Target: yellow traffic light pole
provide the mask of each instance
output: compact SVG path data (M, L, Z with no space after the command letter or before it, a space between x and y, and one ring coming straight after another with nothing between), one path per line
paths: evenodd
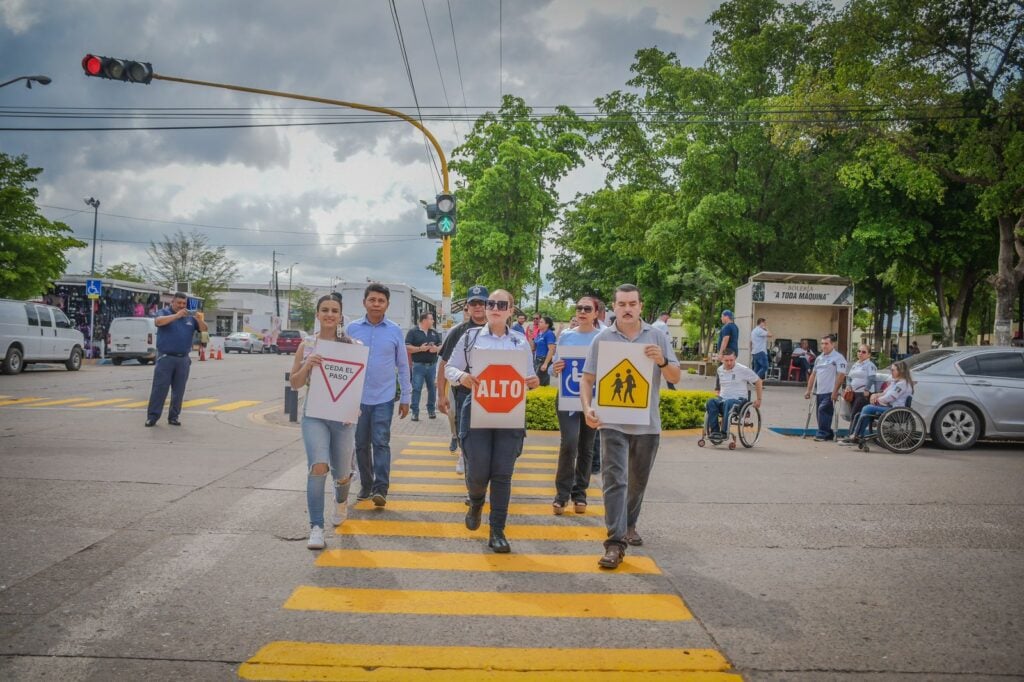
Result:
M444 193L450 192L448 167L445 155L439 143L432 133L420 122L408 115L393 109L351 102L241 86L196 80L162 75L154 73L151 79L195 85L312 102L381 113L404 120L419 129L427 138L433 146L440 160ZM446 236L442 238L442 323L446 326L450 325L451 311L451 252L450 237Z

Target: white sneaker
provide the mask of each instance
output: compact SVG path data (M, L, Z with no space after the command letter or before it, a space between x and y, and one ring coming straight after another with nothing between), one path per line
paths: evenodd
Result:
M455 467L456 474L465 474L465 464L464 455L460 453L460 454Z
M341 526L347 518L348 512L347 501L344 502L336 503L333 511L332 522L335 527Z
M309 538L307 544L307 548L311 550L317 550L326 548L325 547L324 529L318 526L314 526L310 529Z

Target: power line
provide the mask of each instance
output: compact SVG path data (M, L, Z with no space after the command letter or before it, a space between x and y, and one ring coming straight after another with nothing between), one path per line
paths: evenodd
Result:
M419 119L422 125L423 120L421 111L409 60L395 0L390 0L389 4L400 51ZM439 179L441 176L427 139L424 133L423 141L429 162L433 167ZM437 185L432 176L432 181L434 184L435 195L437 192Z
M241 243L235 244L229 243L219 244L212 244L212 246L231 248L256 248L260 249L280 247L284 248L333 247L364 245L383 244L416 241L423 241L422 237L417 235L398 239L360 240L346 242L328 243L275 244L271 243L265 244ZM130 240L99 237L96 241L100 242L151 245L153 240ZM72 233L75 237L87 241L92 241L91 234L83 235Z
M448 13L450 22L453 44L456 60L463 103L463 107L467 108L467 101L465 92L460 60L455 31L453 15L451 5L451 0L447 0Z
M426 6L425 0L421 0L421 2L430 41L438 72L442 90L443 97L450 113L451 113L451 108L438 55ZM457 141L460 138L454 122L452 120L452 129Z

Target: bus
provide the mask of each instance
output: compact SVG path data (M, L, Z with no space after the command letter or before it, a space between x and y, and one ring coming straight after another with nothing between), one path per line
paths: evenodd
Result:
M417 326L419 317L423 313L431 313L437 322L439 301L405 284L380 282L390 290L390 302L386 317L395 322L405 332ZM342 294L342 302L346 322L361 318L365 313L362 302L365 290L369 282L358 283L341 281L336 287L336 291Z

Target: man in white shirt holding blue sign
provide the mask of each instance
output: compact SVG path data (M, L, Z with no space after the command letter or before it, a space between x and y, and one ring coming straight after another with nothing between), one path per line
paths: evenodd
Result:
M721 352L722 365L717 369L717 397L709 399L705 406L709 417L709 434L717 434L722 438L728 430L728 416L733 407L740 405L748 399L750 385L754 385L756 392L756 398L753 403L756 408L760 408L763 392L763 381L753 370L737 362L735 351L728 347Z

